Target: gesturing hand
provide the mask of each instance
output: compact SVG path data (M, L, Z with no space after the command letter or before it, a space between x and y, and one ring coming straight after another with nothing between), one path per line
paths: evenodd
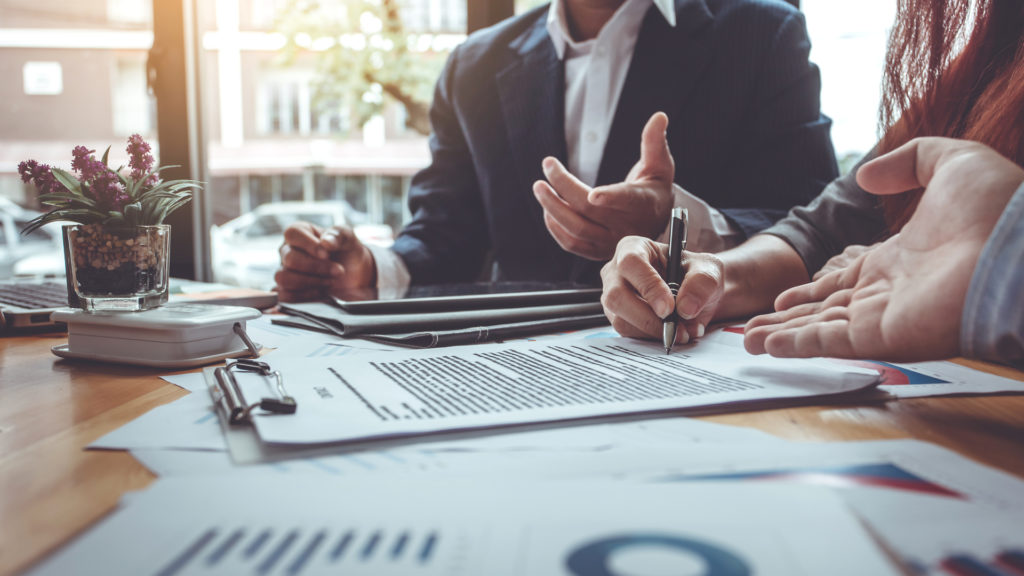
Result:
M753 318L747 325L745 343L748 351L786 357L830 356L835 357L888 359L906 361L944 358L958 354L962 309L977 258L1006 205L1024 178L1024 170L982 144L941 138L921 138L862 166L856 178L864 189L875 194L893 194L926 186L920 205L901 232L855 259L847 268L831 272L813 282L786 291L776 300L776 313Z
M673 204L672 187L675 167L665 135L668 122L667 116L660 112L653 115L643 130L641 145L641 158L622 183L592 188L579 181L556 158L548 157L543 162L543 168L548 181L537 181L533 188L535 196L543 208L546 227L556 241L564 250L591 260L605 260L611 257L619 240L626 236L635 235L653 238L661 234L665 227Z
M814 273L812 280L816 281L827 274L837 270L845 269L860 256L880 245L880 243L876 243L870 246L858 245L852 245L845 248L843 252L831 258L825 263L821 269Z
M376 281L376 269L372 254L355 236L350 227L342 226L324 229L307 222L299 222L289 226L284 232L284 242L280 249L281 267L275 274L276 289L282 302L321 300L329 296L334 296L345 299L362 299L366 297L366 291L374 286Z

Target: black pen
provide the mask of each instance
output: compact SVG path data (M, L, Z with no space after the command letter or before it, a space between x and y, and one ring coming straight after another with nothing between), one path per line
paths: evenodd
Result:
M682 208L673 208L671 215L671 221L669 239L669 254L666 281L673 297L673 311L663 319L663 342L666 354L670 353L676 338L678 317L675 311L675 302L683 276L682 254L686 247L687 239L687 226L688 212Z

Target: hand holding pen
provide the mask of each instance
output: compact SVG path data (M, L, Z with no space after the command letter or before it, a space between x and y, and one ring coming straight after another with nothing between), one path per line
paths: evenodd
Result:
M687 234L688 214L685 209L677 207L672 209L669 239L669 253L666 280L674 301L676 300L683 277L684 269L682 262L682 255L687 243ZM663 327L662 336L666 354L670 353L676 338L678 317L674 308L672 312L663 319Z
M614 329L623 336L636 338L665 339L669 349L676 339L683 344L704 335L706 327L716 316L724 295L724 264L718 255L705 252L685 252L687 218L684 212L677 215L679 221L672 241L678 248L674 253L669 245L639 236L625 237L617 246L615 255L602 269L602 302L605 314ZM672 262L678 263L680 268L669 271ZM677 287L670 288L667 280L673 280Z

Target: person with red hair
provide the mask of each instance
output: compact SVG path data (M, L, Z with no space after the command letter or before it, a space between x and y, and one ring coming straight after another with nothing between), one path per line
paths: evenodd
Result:
M881 118L884 134L877 146L850 174L833 182L809 205L792 210L786 218L735 248L718 254L684 253L687 274L674 301L659 273L666 268L667 246L633 236L623 239L602 272L605 312L618 332L627 336L660 338L662 319L675 310L683 320L677 338L681 343L702 335L708 322L778 310L748 322L745 343L750 352L792 356L823 355L916 361L962 354L1021 365L1024 361L1024 277L1016 269L1024 252L1020 204L1024 201L1014 169L1024 164L1024 6L1016 0L901 0L887 55ZM945 251L952 257L944 265L918 266L913 258Z

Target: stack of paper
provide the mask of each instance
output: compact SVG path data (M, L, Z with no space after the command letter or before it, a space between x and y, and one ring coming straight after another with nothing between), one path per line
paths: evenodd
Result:
M95 442L95 448L127 449L162 478L152 489L126 500L119 511L39 568L41 574L64 573L86 561L108 573L407 574L679 574L885 574L907 570L922 574L1008 574L1022 565L1024 542L1014 527L1024 515L1024 482L939 447L911 440L849 443L791 443L756 431L678 417L679 410L770 405L826 394L870 392L881 370L888 394L908 395L1024 390L1022 383L985 375L951 363L849 365L825 360L793 362L746 355L736 334L718 332L667 357L658 345L615 338L606 329L500 344L415 352L309 333L299 337L282 327L255 325L261 340L281 347L265 359L285 375L286 388L300 403L297 416L257 416L254 427L225 427L216 416L201 373L167 378L194 393L160 408ZM859 516L903 566L889 561L855 521ZM239 383L256 394L267 382L243 376Z
M675 485L636 487L597 483L545 484L458 482L338 482L322 478L250 479L240 483L230 478L163 480L31 573L37 575L71 575L86 565L93 573L111 575L231 574L520 575L683 574L809 576L899 575L836 497L826 491L789 486Z

